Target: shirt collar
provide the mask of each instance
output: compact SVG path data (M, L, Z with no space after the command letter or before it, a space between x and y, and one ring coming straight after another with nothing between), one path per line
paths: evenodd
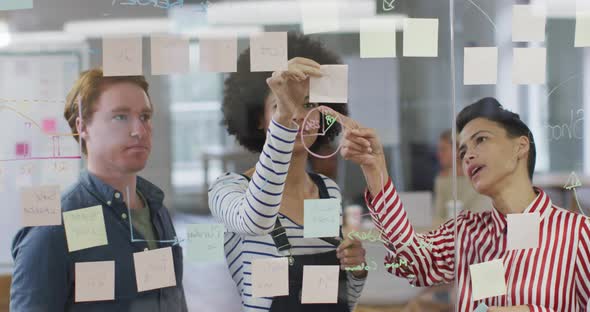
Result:
M537 195L536 197L522 213L531 213L538 212L542 221L549 211L549 209L552 205L551 199L547 195L542 189L535 187L534 186L534 190ZM496 237L497 237L506 232L507 222L507 217L494 208L492 211L492 222L495 229L494 233Z

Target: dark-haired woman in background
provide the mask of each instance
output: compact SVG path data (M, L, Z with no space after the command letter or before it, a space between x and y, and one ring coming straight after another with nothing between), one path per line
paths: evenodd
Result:
M209 190L209 206L215 218L224 224L227 230L225 238L225 252L230 273L242 298L244 311L297 311L348 312L352 311L363 288L367 271L340 271L338 304L301 304L302 273L304 265L340 265L342 269L354 267L363 263L365 252L359 241L344 240L338 245L337 241L314 238L303 238L304 199L341 198L338 186L328 177L306 171L308 153L300 140L303 134L305 143L313 150L330 143L340 130L340 126L332 126L324 136L313 136L318 130L304 130L303 119L318 103L309 103L309 76L321 76L320 64L339 64L339 58L326 50L319 43L302 36L289 33L288 38L288 49L289 63L288 70L271 73L251 72L249 50L241 54L238 60L238 71L230 75L225 83L223 106L224 122L229 133L236 136L238 142L252 152L261 153L259 160L255 167L243 174L228 173L218 178ZM269 298L256 298L252 296L252 261L271 258L288 257L293 261L289 266L289 296ZM323 104L345 115L347 111L344 104ZM309 118L322 123L320 112L316 109Z
M494 209L488 212L476 213L465 211L436 230L425 234L416 233L409 221L392 181L388 176L381 145L371 129L346 130L341 154L346 158L360 164L367 179L368 189L365 195L367 204L374 213L374 222L383 232L383 238L391 243L388 247L391 253L386 257L386 263L397 263L402 259L410 265L390 268L391 273L406 278L415 286L428 286L458 280L457 299L458 311L473 311L481 302L490 307L487 311L587 311L590 288L590 222L584 216L554 206L546 193L532 185L536 154L533 135L517 114L507 111L494 98L485 98L463 109L457 117L460 144L459 151L462 167L477 192L491 198ZM474 301L470 265L490 261L500 259L504 265L507 294ZM507 250L507 214L538 213L540 217L538 248Z

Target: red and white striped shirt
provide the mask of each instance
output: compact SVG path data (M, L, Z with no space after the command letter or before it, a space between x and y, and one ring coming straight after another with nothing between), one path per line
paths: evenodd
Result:
M374 212L373 221L382 232L383 239L391 243L386 246L389 252L385 259L389 272L407 279L413 286L429 286L452 282L457 274L459 288L457 292L458 311L472 311L482 302L489 306L509 306L528 305L531 311L586 311L590 292L590 222L586 217L552 205L550 198L540 189L534 188L538 196L523 213L539 212L541 217L538 249L506 250L507 240L507 217L496 210L475 214L465 211L435 230L424 234L417 234L410 223L393 184L390 179L381 193L374 197L367 191L364 196L368 206ZM507 294L473 302L469 265L495 260L503 259ZM457 245L458 251L456 260L454 227L457 222ZM409 266L391 266L405 260ZM424 241L428 242L428 248L424 248ZM458 261L456 271L454 262Z

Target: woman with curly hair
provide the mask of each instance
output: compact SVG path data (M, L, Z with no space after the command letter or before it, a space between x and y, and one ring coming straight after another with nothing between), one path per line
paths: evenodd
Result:
M303 121L309 113L308 120L315 120L320 124L324 121L319 110L314 110L320 103L309 103L309 76L321 76L320 64L339 64L339 58L324 48L321 44L301 35L289 33L288 38L288 69L271 73L251 72L249 49L239 56L237 72L230 75L226 81L222 109L224 116L223 122L230 134L235 136L240 144L252 152L261 153L255 167L242 174L227 173L216 180L209 191L209 205L214 217L226 226L225 251L229 270L241 296L244 311L297 311L348 312L352 311L363 288L367 272L363 270L352 270L364 262L365 251L360 242L347 239L342 241L331 238L303 238L303 223L304 199L314 199L341 198L338 186L329 177L306 171L308 156L307 145L314 151L331 142L341 129L340 125L332 125L324 136L313 135L319 130L304 128ZM341 269L339 280L338 299L335 304L301 304L303 265L340 265ZM253 260L287 257L289 261L289 296L253 298L252 268ZM322 103L344 115L348 114L345 104Z

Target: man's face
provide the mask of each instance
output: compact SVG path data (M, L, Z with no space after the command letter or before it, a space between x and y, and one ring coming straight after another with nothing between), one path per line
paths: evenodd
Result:
M90 121L84 127L83 137L85 140L88 153L88 161L93 163L97 167L108 170L114 173L125 174L136 173L144 168L151 150L152 138L152 129L151 120L152 110L150 101L143 89L132 83L123 82L108 86L102 93L94 107L94 112Z
M452 149L452 144L448 140L443 138L439 140L437 148L437 157L439 161L441 169L447 169L451 168L453 164Z
M475 190L479 193L490 196L501 189L501 186L511 178L518 169L519 161L523 162L526 170L526 155L528 152L528 141L522 137L512 138L508 137L506 130L496 123L492 121L482 118L476 118L468 123L463 129L459 136L460 147L458 153L462 163L462 168L464 173L470 180Z

